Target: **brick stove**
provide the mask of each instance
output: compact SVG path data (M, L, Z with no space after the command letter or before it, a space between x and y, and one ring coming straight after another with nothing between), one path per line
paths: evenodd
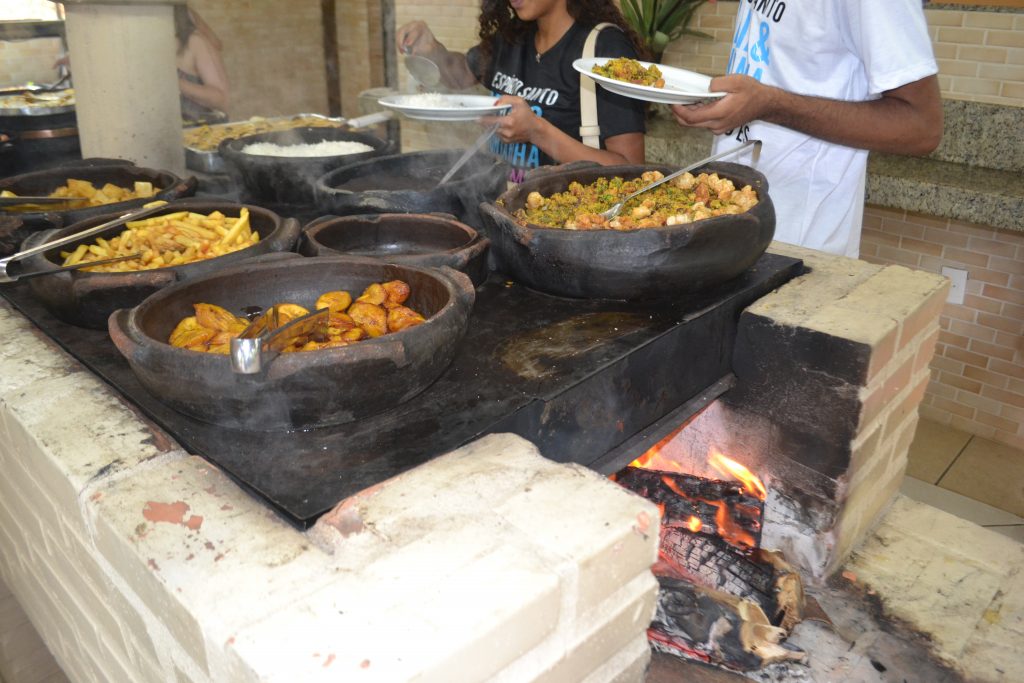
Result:
M327 680L341 675L360 680L452 680L453 670L495 680L641 681L649 656L644 633L653 612L656 508L591 470L547 461L517 438L495 434L351 497L305 534L290 527L204 460L195 457L142 418L116 394L4 305L0 321L9 344L0 349L1 461L8 476L0 485L0 572L64 667L81 680ZM942 279L896 267L886 268L775 246L800 259L812 270L757 302L740 318L735 386L660 448L700 472L711 442L758 473L769 487L762 544L780 549L813 581L836 569L889 503L902 475L946 286ZM629 446L645 450L671 432L649 431Z

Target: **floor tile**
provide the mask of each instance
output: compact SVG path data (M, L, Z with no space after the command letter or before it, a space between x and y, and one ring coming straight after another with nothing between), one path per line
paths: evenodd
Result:
M986 527L1024 525L1024 518L941 487L912 477L908 476L902 481L900 492L915 501L924 503L978 525Z
M971 439L971 434L931 420L920 419L914 438L909 450L907 475L933 484L937 482Z
M1024 516L1024 452L1005 445L975 436L938 483L940 487L953 491L1020 516Z

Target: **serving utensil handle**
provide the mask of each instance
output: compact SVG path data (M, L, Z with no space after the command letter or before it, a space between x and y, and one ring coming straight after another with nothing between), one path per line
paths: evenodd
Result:
M0 282L10 282L15 279L8 275L7 270L8 265L14 261L23 259L41 252L92 236L114 227L125 224L129 221L145 217L166 210L167 204L163 202L159 205L128 212L117 218L99 225L52 241L46 242L4 258L0 260Z
M609 219L617 215L628 201L641 194L667 182L685 173L722 158L742 151L750 147L754 148L752 156L754 165L758 161L762 144L761 140L750 140L738 146L697 161L662 178L629 195L618 202L604 214Z

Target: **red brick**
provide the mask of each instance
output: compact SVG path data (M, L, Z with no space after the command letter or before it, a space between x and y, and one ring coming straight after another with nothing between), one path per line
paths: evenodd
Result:
M946 247L943 253L943 257L955 265L970 266L975 266L981 268L988 267L989 255L969 251L952 247Z
M1007 348L1012 348L1019 352L1024 351L1024 338L1020 335L1011 334L1000 331L997 331L994 343Z
M920 254L937 257L943 255L943 245L931 243L927 241L905 236L901 240L900 245L903 249L907 249Z
M978 411L985 411L994 415L998 414L1003 404L993 399L984 397L977 394L958 390L954 398L956 402L975 409Z
M972 236L990 239L995 236L996 232L993 228L956 221L950 221L948 225L948 229L954 232L960 233Z
M940 291L935 291L918 308L905 318L901 325L897 349L902 349L930 325L939 318L945 305L944 297Z
M874 229L870 229L865 226L862 230L862 247L865 241L878 245L884 245L894 247L899 247L900 243L900 239L898 235L894 235Z
M978 324L1016 336L1024 335L1024 320L1010 318L997 315L991 315L987 313L979 313L977 320Z
M919 266L919 259L918 255L910 251L883 245L879 245L878 252L879 257L885 259L887 262L897 264L915 267Z
M936 397L931 404L934 408L946 411L954 415L969 419L973 419L975 413L975 409L941 397Z
M989 364L989 370L1024 381L1024 364L1003 361L998 359L992 359Z
M1000 416L1018 423L1018 425L1024 425L1024 408L1019 408L1003 404L1002 403L999 413Z
M961 390L976 394L980 394L982 383L961 376L954 375L947 373L942 373L938 380L943 384L954 387Z
M976 318L976 311L964 305L956 304L945 302L942 311L942 315L953 319L968 322L975 322Z
M965 366L962 376L997 388L1006 388L1008 383L1008 379L1006 375L995 372L974 367L975 366Z
M930 227L925 229L924 235L924 239L934 243L962 248L966 247L969 237L965 235L951 232L944 228L932 228Z
M909 211L904 213L904 219L906 222L925 227L937 228L944 229L948 227L950 223L949 219L937 217L929 214Z
M1011 304L1012 303L1003 303L1002 316L1024 321L1024 306Z
M979 340L987 342L992 342L995 338L996 330L991 328L962 321L952 321L950 328L950 332L956 335L964 336L974 340Z
M929 364L931 368L951 372L955 374L962 374L965 367L964 363L953 360L938 354L938 344L936 350L936 355L933 356Z
M960 349L955 347L947 346L945 350L944 356L953 360L967 364L976 366L980 368L986 368L988 360L986 356Z
M988 386L983 386L982 391L982 395L1014 406L1024 408L1024 395Z
M1014 290L989 284L986 284L983 289L984 296L1002 301L1005 301L1017 305L1024 305L1024 292Z
M968 419L957 415L951 415L948 424L952 427L961 431L968 432L986 438L994 436L996 429L979 423L972 419Z
M974 338L970 343L969 350L976 353L983 354L989 357L1006 361L1012 361L1014 357L1015 351L1013 348L985 342Z
M921 238L924 234L924 226L911 223L901 220L883 219L882 229L886 232L898 234L902 236L908 236L912 238Z
M980 410L976 412L975 418L977 421L1008 433L1014 433L1019 425L1011 421Z
M1020 273L1023 266L1019 260L994 257L990 259L989 268L994 271L1011 275Z
M927 393L929 395L950 399L954 399L958 391L954 388L940 383L937 380L933 379L929 383ZM933 376L937 376L936 373L933 372Z
M916 353L915 361L913 367L913 374L915 374L928 365L934 356L935 346L941 331L937 329L922 342Z
M1002 302L997 301L969 294L964 297L964 306L981 312L992 314L1000 314L1002 307Z
M1014 258L1016 251L1016 245L1010 242L991 240L975 237L970 237L968 244L968 250L979 252L993 256L1007 258Z
M940 329L939 338L943 344L957 347L967 349L971 338L941 330Z
M992 269L991 264L987 267L978 267L968 268L968 282L981 282L993 284L1000 286L1008 286L1010 278L1009 274Z
M878 247L877 244L869 242L862 241L859 248L859 258L862 260L866 260L870 257L876 256Z
M1008 288L1020 291L1024 291L1024 276L1020 275L1012 275Z

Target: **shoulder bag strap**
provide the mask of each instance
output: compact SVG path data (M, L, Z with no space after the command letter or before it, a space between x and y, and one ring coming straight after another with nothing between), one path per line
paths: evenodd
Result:
M580 78L580 93L581 125L579 132L583 144L596 149L600 149L600 129L598 117L596 91L597 85L594 80L581 73ZM595 26L586 39L583 50L582 57L586 59L594 57L598 35L602 29L615 25L604 21Z

